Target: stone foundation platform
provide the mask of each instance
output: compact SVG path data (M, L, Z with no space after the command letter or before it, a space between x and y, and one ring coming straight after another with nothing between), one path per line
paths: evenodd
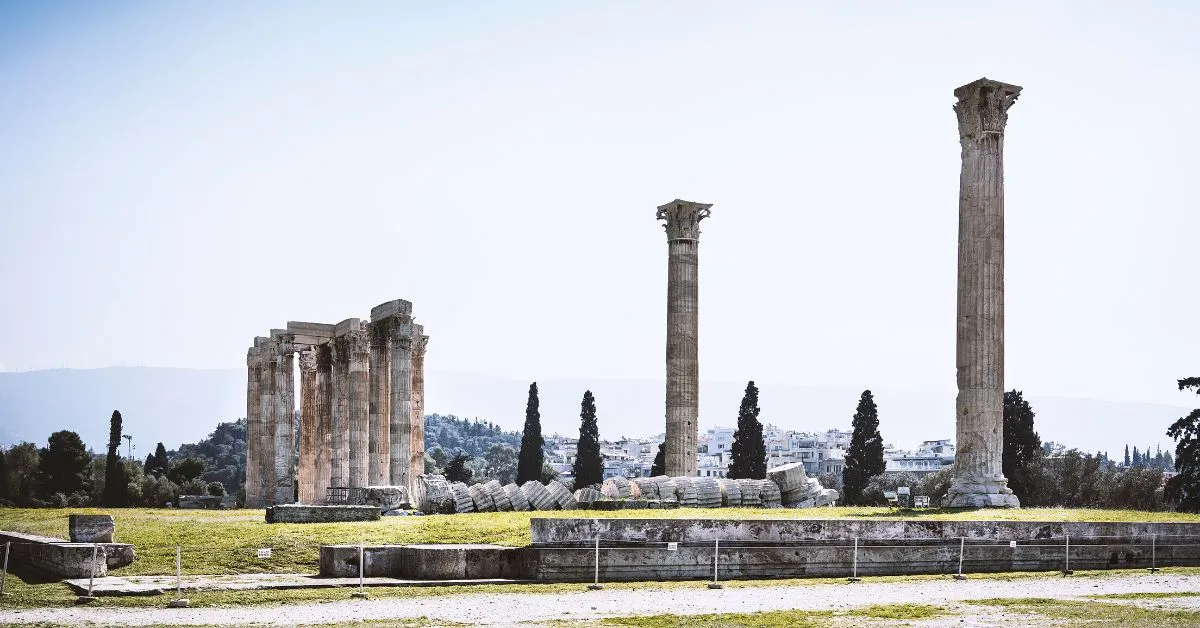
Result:
M107 575L108 570L127 566L135 560L136 556L133 545L116 543L97 543L96 560L93 566L93 543L73 543L63 539L0 531L0 545L11 541L10 565L29 569L36 572L60 578L85 578L91 575L98 577Z
M367 505L341 505L321 506L297 504L286 504L267 507L265 516L267 523L321 523L375 521L381 518L380 507Z

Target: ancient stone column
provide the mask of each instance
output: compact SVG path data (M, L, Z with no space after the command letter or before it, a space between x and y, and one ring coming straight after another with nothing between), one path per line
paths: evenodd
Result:
M710 215L711 204L694 203L677 199L657 208L657 219L666 221L665 227L669 246L668 264L666 370L666 410L665 471L668 476L695 476L697 472L698 399L698 252L699 222Z
M1022 88L984 78L963 86L953 91L959 102L954 106L959 125L962 164L960 178L957 339L956 460L946 506L952 507L1020 507L1002 472L1004 363L1004 223L1003 142L1008 110L1017 98Z
M331 343L332 372L331 413L331 469L330 486L336 488L345 488L349 486L349 401L350 379L349 371L350 357L350 339L345 336L337 336Z
M389 342L391 318L378 321L374 321L368 325L370 338L369 445L369 463L368 476L370 485L379 486L390 484L390 384L390 365Z
M275 405L276 426L274 435L275 441L275 479L273 504L286 504L295 502L295 492L293 470L295 400L294 395L294 349L291 335L286 333L277 334L278 357L275 370L277 398Z
M350 352L348 370L350 380L349 393L349 487L364 487L368 485L369 456L369 396L370 388L369 373L370 353L368 333L361 321L356 320L357 326L347 334Z
M247 507L257 508L262 506L260 467L261 444L259 440L261 425L259 386L260 357L257 343L247 351L247 403L245 505Z
M299 502L305 504L316 504L315 486L316 458L318 454L316 433L317 421L316 411L317 397L317 385L316 350L310 347L299 353L300 383L301 393L299 439L299 464L297 474Z
M409 479L410 487L410 495L414 494L415 482L417 477L425 473L425 441L424 418L424 359L429 337L423 333L423 325L413 325L411 364L412 368L411 399L412 413L410 443L411 447Z
M333 361L331 344L325 343L316 346L316 398L315 402L316 424L316 444L317 452L315 460L314 485L314 504L324 504L327 500L327 490L330 486L333 443L332 416L333 393L332 378Z
M412 415L412 324L398 319L392 324L390 345L391 363L391 450L390 483L396 486L410 487L411 478L410 473L411 458L413 450Z
M260 444L258 460L261 506L274 504L276 478L276 433L277 379L276 375L279 359L279 347L276 338L263 338L259 346L260 354L260 428L258 438Z

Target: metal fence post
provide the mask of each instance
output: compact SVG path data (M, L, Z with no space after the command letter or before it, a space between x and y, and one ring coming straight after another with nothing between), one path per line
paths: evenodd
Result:
M963 566L965 550L965 537L960 537L960 554L958 564L958 569L957 574L954 575L954 579L959 580L964 580L968 578L963 573Z
M176 599L168 603L168 606L172 608L185 608L189 606L189 599L182 598L181 585L181 546L177 545L176 552L177 584Z
M858 540L858 537L854 537L853 542L852 576L846 580L851 583L861 582L861 579L857 575Z
M95 600L93 593L94 575L96 568L96 561L98 553L98 547L96 543L92 543L92 557L89 574L88 587L87 595L76 597L76 604L86 604Z
M718 573L719 569L719 539L714 539L714 549L713 572L713 581L708 586L709 589L719 589L723 588L723 585L719 583Z
M588 590L599 590L603 588L599 581L599 567L600 545L600 538L598 534L595 539L594 564L594 582L588 586Z
M1151 573L1155 573L1159 570L1156 565L1156 533L1152 533L1151 567L1147 570Z
M1062 572L1064 576L1073 574L1073 570L1070 569L1069 562L1069 553L1070 549L1069 538L1070 538L1069 534L1065 534L1065 552L1064 561L1065 559L1064 568Z
M7 571L9 556L11 545L11 541L5 543L5 550L3 562L3 568L0 572L0 596L5 596L9 595L5 590Z
M351 598L364 599L368 597L367 593L365 591L364 578L365 564L365 552L364 545L360 542L359 551L358 564L359 570L359 590L351 594Z

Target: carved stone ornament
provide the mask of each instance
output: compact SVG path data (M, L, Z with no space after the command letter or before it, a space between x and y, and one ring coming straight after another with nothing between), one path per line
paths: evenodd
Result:
M684 239L697 240L700 234L699 223L710 215L711 204L696 203L677 199L676 200L658 207L656 215L657 220L666 220L664 227L669 240Z
M996 134L1003 134L1007 121L1007 111L1016 102L1022 87L983 78L953 90L959 101L952 107L958 116L960 137L977 139L985 135Z

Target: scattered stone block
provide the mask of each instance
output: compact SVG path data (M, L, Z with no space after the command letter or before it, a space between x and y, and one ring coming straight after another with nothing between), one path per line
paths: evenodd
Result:
M522 492L526 497L530 504L532 510L538 510L545 511L558 509L558 503L548 490L546 486L536 481L531 480L520 486Z
M451 489L453 493L455 502L455 513L465 513L475 511L475 505L474 500L469 488L466 484L459 482L451 484Z
M400 486L368 486L352 491L353 505L371 505L379 507L382 511L386 511L411 507L407 489Z
M738 507L742 506L742 497L740 485L737 480L725 478L718 480L722 497L722 505L726 507Z
M476 484L468 487L469 492L477 512L492 512L496 510L496 506L487 489L482 484Z
M546 488L561 510L569 510L577 508L578 504L573 495L564 484L555 480L547 483Z
M380 519L381 515L380 507L366 505L325 505L281 504L266 508L266 523L320 523L343 522L375 521Z
M492 499L495 506L496 511L501 512L513 511L512 505L502 485L496 480L492 480L484 484L484 488Z
M630 481L638 490L642 498L649 500L656 500L660 498L658 487L653 478L634 478Z
M619 476L604 480L601 491L606 497L614 499L624 499L632 496L632 484L628 479Z
M69 534L71 542L82 543L114 543L115 529L115 523L111 515L105 514L92 515L80 514L70 514L69 519Z
M580 508L585 508L584 503L589 503L598 501L604 498L605 494L595 488L589 487L585 487L575 491L574 495L575 499L580 503Z
M768 470L766 475L778 488L781 493L787 493L802 490L807 490L808 486L808 478L805 472L803 463L799 462L795 462L782 465Z
M689 507L693 508L698 506L698 496L695 484L693 482L693 478L684 476L670 478L675 486L675 493L681 507Z
M514 511L527 511L531 510L531 505L518 485L513 482L503 487L512 506Z
M454 494L448 481L441 475L428 474L418 476L414 484L414 499L418 509L425 513L452 514L456 512Z

